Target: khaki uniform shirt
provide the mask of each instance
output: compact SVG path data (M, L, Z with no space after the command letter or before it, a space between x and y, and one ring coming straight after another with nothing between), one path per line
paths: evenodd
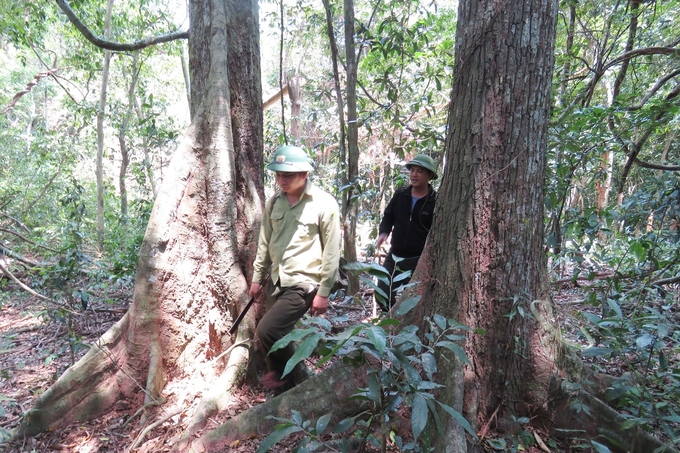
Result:
M340 256L340 226L338 205L333 196L314 186L309 180L299 200L291 207L286 196L281 190L267 201L260 229L257 255L254 264L253 282L261 282L271 266L271 281L285 288L300 283L312 283L318 286L318 295L328 297L335 282Z

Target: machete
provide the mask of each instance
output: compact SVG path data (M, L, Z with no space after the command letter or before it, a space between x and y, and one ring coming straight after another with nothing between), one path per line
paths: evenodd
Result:
M251 297L247 304L238 316L229 330L229 334L232 335L237 329L239 325L253 304L256 298ZM261 287L265 286L269 279L269 273L261 283Z

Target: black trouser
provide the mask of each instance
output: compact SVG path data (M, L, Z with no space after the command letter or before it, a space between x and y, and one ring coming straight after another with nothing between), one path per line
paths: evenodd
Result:
M383 282L379 280L378 286L383 292L389 296L389 300L386 304L385 301L381 300L381 296L375 297L384 312L386 311L394 305L396 296L396 290L400 287L409 283L411 279L412 274L416 267L420 256L406 258L396 263L390 250L382 266L387 270L390 276L389 279L389 284ZM411 271L411 276L398 281L396 283L392 283L395 277L407 271ZM391 288L391 295L390 292L390 286Z
M257 334L266 354L266 360L269 371L275 371L281 376L289 359L293 356L295 349L293 343L289 343L286 347L269 353L274 343L292 331L297 321L303 317L310 307L316 293L316 287L310 283L304 283L281 289L278 285L273 285L273 291L267 301L267 311L257 326Z

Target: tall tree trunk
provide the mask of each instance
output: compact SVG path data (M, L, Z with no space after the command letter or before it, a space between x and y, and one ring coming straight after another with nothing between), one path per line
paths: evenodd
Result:
M443 361L439 373L446 387L440 396L447 403L461 410L475 427L483 428L497 409L499 416L525 414L547 394L548 377L555 371L555 355L549 337L532 314L532 308L545 309L538 301L547 301L546 257L543 251L543 221L544 179L557 7L555 0L531 0L523 2L507 2L460 0L453 85L445 152L447 161L439 194L433 227L414 279L421 282L418 289L423 295L417 314L427 316L437 313L456 318L466 325L486 333L468 333L465 348L472 365L461 368L461 361ZM438 440L438 451L465 452L464 438L457 424L452 422L445 437Z
M343 192L343 210L344 252L345 259L349 262L357 262L356 240L357 232L356 228L358 209L357 189L359 152L358 143L358 124L356 98L357 70L357 58L354 39L354 21L355 21L353 0L344 0L345 38L347 83L346 95L347 99L347 170L348 189ZM353 272L350 276L348 292L352 294L359 291L359 276Z
M28 435L76 421L91 419L108 412L116 406L156 402L168 380L187 379L181 387L191 389L187 394L176 395L169 403L176 408L187 407L199 392L204 399L194 423L200 424L205 416L221 408L230 389L243 378L250 348L237 348L230 354L228 363L210 361L235 341L227 334L232 318L245 303L263 202L261 95L259 60L258 10L256 1L191 0L190 62L192 73L192 123L172 159L154 206L140 253L132 303L128 312L92 349L39 398L15 435ZM254 314L244 320L237 335L238 340L253 338Z
M103 171L103 160L105 133L104 126L109 71L109 67L111 59L111 51L105 49L102 70L102 78L100 90L99 108L97 114L97 145L96 168L97 198L97 243L100 250L103 249L104 233L104 194ZM114 0L108 0L107 5L104 30L106 39L109 40L111 32L111 17Z
M126 180L127 172L130 160L129 149L127 145L127 133L130 121L134 112L136 103L135 98L135 92L139 74L139 51L134 51L133 55L132 70L130 76L130 80L128 88L128 107L126 112L123 116L119 130L119 143L121 155L121 166L119 172L119 188L121 201L120 202L121 218L126 222L128 204Z

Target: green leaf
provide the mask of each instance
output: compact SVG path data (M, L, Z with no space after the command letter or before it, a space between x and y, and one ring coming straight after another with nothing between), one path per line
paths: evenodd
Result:
M379 406L381 405L382 395L382 390L376 373L372 373L369 377L369 386L366 393L369 399Z
M591 440L591 444L593 448L598 452L596 453L611 453L611 451L608 447L603 444L600 443L593 440Z
M473 438L475 441L478 437L467 420L457 411L451 407L438 401L436 402L463 427Z
M406 314L417 305L421 298L419 294L418 296L406 299L401 301L395 310L394 315L400 317Z
M607 303L609 306L615 313L618 319L622 319L623 317L622 311L619 305L615 300L608 298Z
M295 329L285 336L276 342L271 348L270 353L279 349L285 348L290 342L295 342L300 340L308 335L313 334L319 334L315 328L309 328L307 329Z
M433 379L433 374L437 372L437 364L434 355L428 352L424 352L421 357L421 361L423 368L429 379Z
M335 340L338 341L331 351L327 353L324 357L317 362L317 366L321 366L329 360L336 354L338 350L342 348L351 337L357 335L360 331L364 329L364 325L358 325L347 328L342 334L335 337Z
M614 352L614 350L610 348L600 347L588 347L582 351L582 355L588 357L592 357L610 354Z
M638 337L637 337L635 341L636 345L639 349L649 349L651 345L653 345L655 341L655 337L649 334L644 334Z
M324 430L325 430L329 423L331 418L331 413L324 415L319 418L316 423L316 428L315 426L316 434L317 436L321 435Z
M443 347L453 352L459 359L468 364L472 367L472 365L465 352L462 347L455 343L450 341L439 341L435 346L439 347Z
M387 337L385 331L381 327L375 326L370 326L366 331L367 336L376 349L379 355L382 356L384 353L387 342Z
M281 377L284 377L289 374L298 363L306 359L312 354L319 342L321 335L315 332L315 334L305 339L296 349L294 354L288 361Z
M435 314L433 318L434 321L441 331L446 329L447 321L445 317L439 314Z
M412 429L413 435L416 441L420 435L425 428L427 424L428 412L427 404L425 398L419 394L414 395L411 418Z
M393 278L392 283L394 284L400 281L405 280L411 277L412 271L406 271L401 273L400 273Z
M362 277L360 280L366 284L368 286L373 289L376 294L376 296L381 296L383 301L387 299L387 295L384 290L383 290L371 279L366 278ZM389 280L385 279L385 284L389 285Z
M334 433L339 434L340 434L348 430L355 423L355 419L354 417L350 417L342 420L336 425L333 431Z
M302 430L297 426L288 426L282 429L278 429L271 434L266 438L263 441L258 448L257 453L264 453L266 452L280 441L289 435Z

